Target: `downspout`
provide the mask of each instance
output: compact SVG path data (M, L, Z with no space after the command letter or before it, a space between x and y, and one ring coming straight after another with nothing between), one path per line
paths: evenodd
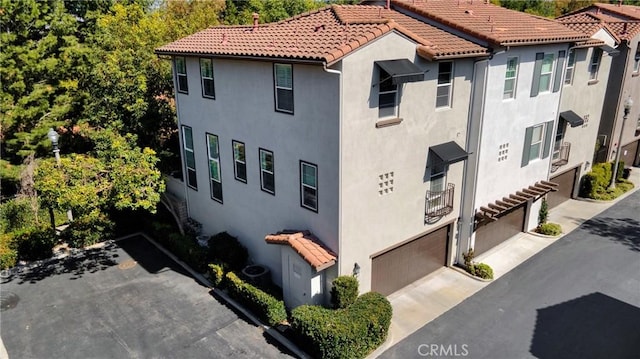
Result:
M616 100L616 105L614 122L612 128L610 136L609 146L609 150L607 152L607 156L606 163L612 160L611 158L615 149L618 150L622 150L622 143L619 143L617 147L613 147L613 142L612 140L616 132L615 130L619 122L620 124L619 118L620 110L623 104L624 99L625 87L627 83L627 73L630 63L631 56L631 51L632 47L629 41L626 41L626 57L624 63L623 71L621 79L621 84L620 91ZM620 131L624 131L622 124ZM620 142L624 139L622 135Z
M477 187L478 172L484 115L485 97L487 82L488 70L484 69L482 77L480 104L475 100L478 88L472 85L471 100L469 106L469 119L467 123L467 136L465 146L467 153L473 153L473 164L468 160L464 162L461 205L461 224L458 229L458 235L456 249L456 263L462 262L462 254L471 248L471 238L473 235L474 215ZM480 64L488 64L490 59L482 59L474 62L474 66L472 80L472 84L478 84L478 68ZM474 108L478 107L478 118L477 135L474 131ZM466 247L461 251L461 235L466 237ZM477 136L477 143L472 148L473 136Z
M339 111L338 126L339 135L338 154L338 228L338 256L337 260L338 270L338 275L341 275L342 247L343 239L342 230L343 232L342 221L342 212L343 214L342 205L342 193L343 187L342 182L343 178L342 174L343 172L342 165L343 167L342 154L343 154L342 147L342 129L343 107L343 79L341 70L329 69L325 61L323 64L323 69L325 72L339 76L339 106L338 113Z

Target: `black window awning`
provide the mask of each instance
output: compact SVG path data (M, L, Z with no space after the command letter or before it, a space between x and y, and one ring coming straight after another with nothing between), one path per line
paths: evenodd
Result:
M584 123L584 119L577 114L573 111L572 112L571 110L560 113L560 118L564 120L569 123L571 127L575 127L582 126Z
M404 84L402 83L424 81L424 71L422 70L413 63L407 59L396 59L394 60L376 61L375 64L381 68L391 76L393 85Z
M452 141L440 144L435 146L431 146L429 149L436 157L444 163L449 164L458 162L466 159L470 155L466 151L459 146L456 142Z
M616 49L608 45L603 45L599 48L606 52L611 56L616 56L619 54L619 50Z

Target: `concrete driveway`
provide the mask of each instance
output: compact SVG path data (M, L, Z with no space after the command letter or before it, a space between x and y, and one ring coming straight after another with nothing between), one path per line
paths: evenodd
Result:
M640 351L640 190L580 226L524 263L383 353L381 358L453 358L458 357L497 359L532 358L550 359L561 358L638 358Z
M212 295L208 289L197 282L183 269L141 236L107 244L104 248L88 250L74 256L4 278L0 289L2 299L1 336L10 358L216 358L280 358L290 356L270 341L269 337L259 328L250 324Z

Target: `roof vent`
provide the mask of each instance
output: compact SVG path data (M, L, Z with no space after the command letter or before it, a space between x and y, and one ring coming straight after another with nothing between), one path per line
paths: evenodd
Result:
M321 25L316 25L315 29L314 27L314 32L319 32L317 31L324 30L325 28L325 24L319 24Z
M258 26L259 14L257 13L253 13L253 30L256 30Z
M223 45L227 44L228 40L227 42L227 36L226 32L222 34L222 39L221 44Z
M466 10L465 9L465 13L470 15L472 16L474 15L472 10L468 10L470 9Z
M627 34L628 28L628 22L624 22L622 34Z

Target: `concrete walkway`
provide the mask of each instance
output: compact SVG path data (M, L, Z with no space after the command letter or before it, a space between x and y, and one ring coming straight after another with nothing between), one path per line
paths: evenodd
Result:
M471 277L458 268L444 267L431 274L392 294L388 298L393 307L393 316L387 341L367 358L375 358L400 341L490 284L491 283ZM629 179L634 183L635 187L614 201L606 202L597 202L585 199L569 200L550 210L549 221L562 225L563 233L560 237L548 237L530 233L520 233L477 257L475 261L489 264L494 270L494 280L499 278L582 224L640 188L640 169L633 168Z

